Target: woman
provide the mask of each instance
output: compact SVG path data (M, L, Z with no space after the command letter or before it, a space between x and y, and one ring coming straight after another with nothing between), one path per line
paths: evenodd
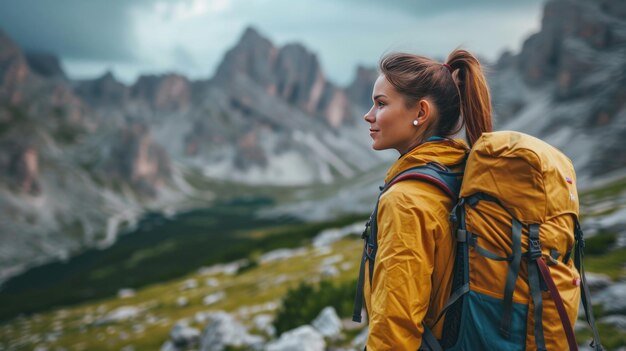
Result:
M422 343L423 323L430 328L437 339L441 338L444 317L434 325L450 294L455 247L448 216L453 206L453 200L433 184L415 179L395 183L380 197L377 215L378 232L377 237L378 246L372 279L364 284L364 297L369 317L369 334L366 347L369 351L392 350L417 350ZM464 127L470 148L483 132L490 132L492 128L490 97L485 78L478 60L466 50L455 50L448 56L447 63L442 64L425 57L403 53L393 53L382 58L379 65L380 74L374 85L372 97L374 104L364 117L369 124L374 150L395 149L401 155L388 171L385 180L386 184L402 171L431 162L437 162L458 171L462 170L468 147L462 139L451 139Z

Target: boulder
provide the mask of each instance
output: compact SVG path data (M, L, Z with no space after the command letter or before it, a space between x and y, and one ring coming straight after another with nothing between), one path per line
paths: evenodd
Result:
M265 333L270 336L274 336L276 332L275 328L273 325L274 317L269 314L258 314L253 319L253 323L256 329Z
M351 343L351 345L359 350L363 349L365 346L367 342L368 334L368 328L366 327L355 337Z
M597 303L601 304L605 313L609 314L617 314L626 313L626 299L623 297L626 296L626 282L621 282L610 286L599 293L593 296L593 300Z
M203 332L200 347L200 351L221 351L228 347L234 347L252 349L257 350L262 348L264 341L263 337L249 334L247 329L231 315L222 311L207 314L208 322Z
M600 273L586 272L585 275L587 284L589 288L592 292L601 290L609 286L612 282L611 278L605 274Z
M323 309L315 319L312 323L313 327L319 331L323 336L332 338L337 337L341 334L342 328L342 323L336 312L334 308L330 306Z
M279 339L266 345L265 351L324 351L326 344L323 335L309 325L305 325L286 332L281 335Z
M170 332L170 337L172 342L176 347L180 347L185 348L197 345L200 337L200 332L198 329L189 327L186 323L177 323Z

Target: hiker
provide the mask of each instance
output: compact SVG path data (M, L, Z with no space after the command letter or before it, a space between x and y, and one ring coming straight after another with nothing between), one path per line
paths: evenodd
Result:
M575 170L570 159L558 149L535 137L515 131L491 132L491 113L489 92L479 62L466 50L454 50L444 65L422 56L400 53L387 54L379 63L380 74L373 87L373 106L364 118L369 124L374 149L396 149L401 155L389 170L374 209L363 234L365 241L352 320L361 322L361 311L364 301L369 315L367 350L541 350L579 350L573 328L581 301L592 336L591 347L596 351L603 350L593 314L589 289L584 272L584 235L581 229ZM452 137L464 128L468 143Z
M434 184L417 180L408 180L392 185L380 197L377 207L377 249L373 273L368 270L373 266L365 265L364 299L369 318L369 333L366 349L371 351L390 350L417 350L422 344L424 330L423 323L428 326L437 339L441 338L444 318L433 324L450 295L455 254L455 242L451 234L449 215L455 201ZM407 53L390 53L379 61L380 74L373 87L373 105L364 117L370 128L373 150L395 149L401 155L386 173L385 184L400 173L410 168L434 162L461 173L470 146L485 132L492 132L490 94L479 62L469 51L458 49L451 52L444 64L429 58ZM452 138L464 128L467 141Z

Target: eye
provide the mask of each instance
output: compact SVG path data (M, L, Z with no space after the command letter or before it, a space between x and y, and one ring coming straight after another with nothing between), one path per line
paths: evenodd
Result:
M377 101L377 106L379 106L380 107L385 105L383 102L379 101Z

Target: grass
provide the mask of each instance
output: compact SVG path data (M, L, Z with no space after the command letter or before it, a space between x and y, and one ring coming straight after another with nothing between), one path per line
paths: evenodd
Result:
M278 303L287 290L296 286L301 282L319 278L319 268L322 260L326 257L339 254L343 256L343 262L349 262L353 264L348 270L340 270L340 275L332 279L338 284L352 281L357 273L361 245L360 240L349 238L333 244L331 252L321 252L309 246L307 254L280 261L273 261L253 266L235 275L227 275L220 273L213 275L204 275L196 272L165 282L138 289L135 296L123 299L112 297L88 302L79 305L15 319L0 325L0 349L17 340L25 339L24 344L16 349L32 349L42 342L32 342L34 333L40 336L53 330L55 323L63 323L63 333L54 341L45 343L49 349L62 347L72 350L118 350L127 345L133 345L135 350L150 350L159 349L168 338L168 334L174 324L180 319L191 318L198 312L213 310L225 310L236 314L244 306L259 306L269 302ZM85 316L102 315L122 306L138 306L146 309L138 320L100 325L86 322ZM202 302L203 296L222 290L228 297L210 306L204 306ZM187 279L196 279L199 283L197 288L182 291L181 287ZM180 307L176 304L176 299L181 296L185 296L189 302L188 306ZM220 283L218 287L206 286L204 283L207 278L217 279ZM202 330L204 324L192 321L190 325ZM139 324L143 325L143 332L132 331ZM279 275L288 277L279 283L276 279ZM148 314L154 316L152 323L146 322ZM241 319L246 323L251 320L251 315ZM256 313L274 313L274 309L270 311ZM26 334L31 336L27 341Z
M626 345L626 333L625 333L614 327L606 324L601 323L597 323L598 332L600 336L601 343L605 350L615 350ZM576 334L577 343L580 345L589 345L589 344L593 338L591 330L582 330Z
M626 248L620 248L622 249L613 250L601 255L585 255L584 260L585 270L591 272L606 274L614 280L622 279L626 277Z
M173 256L160 265L150 259L167 253L174 244L163 241L147 247L142 246L127 255L116 256L122 264L159 273L161 278L136 288L135 296L123 299L111 294L76 304L52 309L0 323L0 349L9 349L9 344L23 339L23 344L13 349L35 349L61 322L64 330L55 340L45 342L48 349L65 348L69 350L118 350L130 344L138 351L159 349L166 340L173 325L180 319L191 319L190 326L203 330L204 323L193 321L197 312L224 310L235 314L248 325L256 313L277 313L274 309L262 310L247 314L241 307L262 306L268 303L279 303L282 296L303 282L316 283L320 278L319 266L322 260L332 255L343 255L343 262L353 264L350 268L340 270L340 274L332 279L334 285L348 284L356 278L362 242L356 236L344 239L332 245L332 252L321 252L308 245L307 254L280 261L260 263L257 256L273 249L306 245L319 231L364 220L363 216L354 215L331 222L310 224L294 223L266 226L233 227L229 237L237 239L250 239L249 244L219 242L233 249L228 254L219 249L213 259L205 261L206 265L246 257L249 262L234 275L223 274L203 275L194 270L174 272L166 279L161 279L167 268L188 261L188 257ZM606 274L615 280L626 278L626 248L614 250L609 249L616 241L616 233L600 233L588 239L585 266L587 271ZM143 308L139 319L101 325L92 321L121 306L137 306ZM580 196L587 202L593 203L621 193L626 189L626 180L614 182L604 188L587 191ZM611 349L626 345L626 334L608 325L600 324L599 329L604 346ZM215 225L215 217L201 216L190 218L189 228L205 228L209 225ZM91 271L96 279L120 274L115 265ZM208 307L202 304L203 297L223 290L226 298ZM188 278L198 280L198 288L184 290L180 289ZM576 334L580 345L590 338L590 331L582 330ZM337 342L336 346L346 345L359 331L347 331L345 340ZM266 188L253 194L270 198L273 190ZM204 283L209 278L219 280L219 287L210 286ZM183 295L190 302L185 306L178 306L176 302ZM203 184L204 186L230 188L226 183ZM597 317L604 315L600 305L593 307ZM190 247L198 246L200 242L191 240ZM243 196L246 191L245 187L239 190ZM245 211L232 218L241 218ZM216 215L228 216L228 211ZM91 316L91 323L85 316Z
M626 178L622 178L614 181L604 186L592 189L585 190L579 194L581 199L585 202L592 202L597 201L618 195L625 191L626 191Z

